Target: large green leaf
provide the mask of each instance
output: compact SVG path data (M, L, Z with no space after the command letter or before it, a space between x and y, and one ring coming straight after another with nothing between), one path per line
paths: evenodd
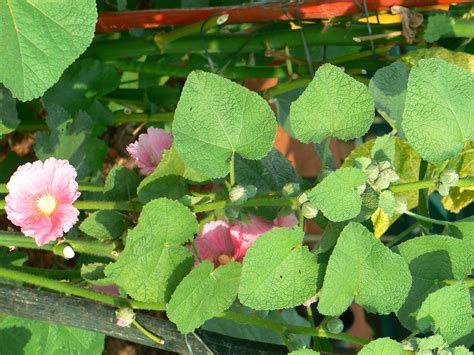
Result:
M470 274L473 257L470 249L468 249L463 241L448 236L430 235L412 239L397 246L394 250L402 256L408 265L413 279L411 285L410 291L403 305L396 314L404 326L412 331L416 329L416 314L422 303L428 295L442 287L442 281L452 279L461 280Z
M297 183L301 182L301 178L298 176L290 162L276 149L272 149L264 158L259 161L244 159L239 156L236 157L235 166L235 177L237 183L244 186L249 185L253 185L257 187L258 191L262 192L267 191L276 191L281 190L286 183L292 182Z
M175 118L173 123L174 147L185 164L196 171L214 178L223 177L229 172L229 163L235 153L240 154L244 158L257 160L265 156L271 149L276 133L276 120L268 104L257 94L239 85L217 75L194 70L188 77L175 113Z
M71 117L65 110L58 106L48 107L48 116L46 120L50 132L37 132L36 137L35 154L42 160L52 157L68 160L76 169L78 174L78 179L95 174L101 169L107 149L106 143L92 136L92 120L85 112L79 112L75 117Z
M341 222L355 217L360 213L362 205L362 200L361 196L357 191L357 187L364 184L366 180L366 176L364 172L356 168L349 167L347 168L342 168L330 174L320 183L313 188L308 194L309 200L318 208L322 211L325 217L334 222Z
M249 249L244 258L241 281L239 289L239 298L242 304L257 310L270 310L294 307L301 304L316 293L316 285L318 273L318 266L315 255L310 252L307 247L302 245L304 234L300 229L277 228L265 233L259 237Z
M16 129L20 122L16 108L16 101L12 96L10 91L0 84L0 137L5 134L9 133Z
M96 4L95 0L69 1L65 0L49 1L34 0L30 1L14 0L0 2L0 31L1 35L0 46L2 50L0 54L0 81L11 90L14 96L24 101L30 100L40 96L57 81L62 73L90 44L94 35L97 18Z
M474 74L474 55L468 53L462 52L452 51L442 47L431 47L429 48L423 48L416 50L410 50L400 59L404 62L411 66L415 65L418 62L423 59L433 58L437 58L445 60L445 61L463 68Z
M353 300L370 312L376 312L380 314L386 314L397 311L403 303L408 294L412 279L407 265L401 256L392 252L377 239L362 225L352 222L341 232L329 261L320 295L320 299L318 309L322 314L336 316L344 312Z
M116 165L111 169L106 178L104 185L104 198L109 200L120 201L126 201L131 199L137 196L137 188L140 182L138 175L133 171L122 166Z
M94 131L97 133L102 133L106 126L113 122L114 116L98 99L102 96L116 89L120 83L120 75L114 67L93 59L88 58L79 60L73 64L64 72L59 81L44 94L43 99L46 106L57 105L62 107L67 110L70 114L74 114L81 110L85 111L94 119Z
M343 72L341 68L328 64L324 64L317 71L313 79L301 96L291 104L289 119L294 136L301 141L307 143L321 143L324 138L331 137L346 140L357 138L365 134L374 120L374 101L366 86Z
M359 355L403 355L403 348L401 344L389 338L380 338L370 342L370 343L366 345L360 350Z
M213 264L209 261L204 261L191 271L178 286L172 296L167 309L167 315L170 320L176 324L179 331L183 333L188 333L193 331L207 320L219 315L230 307L237 295L240 274L241 272L241 265L236 262L232 262L214 269Z
M0 317L0 353L11 355L53 355L76 354L101 355L104 347L104 335L96 332L89 331L52 324L11 316Z
M87 235L100 240L105 240L117 238L121 236L125 228L123 218L117 211L111 210L100 210L87 217L79 226L80 230Z
M474 250L474 216L472 216L459 221L453 222L448 225L443 233L448 234L452 236L463 240L466 244L465 248L470 251ZM472 267L474 270L474 259L473 261Z
M388 66L380 69L377 71L370 81L369 90L374 98L376 110L395 128L400 131L401 127L400 125L404 109L409 70L408 66L401 62L395 62Z
M409 77L405 108L402 121L402 127L407 138L412 147L427 161L437 164L454 157L461 152L466 141L473 140L474 136L474 125L472 119L472 112L474 112L474 75L454 65L449 64L442 60L436 59L421 60L412 70Z
M125 248L117 262L107 266L105 274L126 290L127 293L135 299L146 302L167 302L175 288L192 267L194 259L192 253L186 248L180 245L191 239L198 230L196 219L189 209L177 202L162 198L152 201L144 206L139 218L138 225L128 233Z
M446 286L430 294L425 300L416 316L417 326L420 331L432 331L443 336L449 344L460 343L468 347L473 343L474 337L473 335L474 323L471 313L471 304L469 290L464 284L461 283L450 286Z

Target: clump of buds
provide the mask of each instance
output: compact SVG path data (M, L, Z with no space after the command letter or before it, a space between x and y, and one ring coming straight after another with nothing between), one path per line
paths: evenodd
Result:
M127 307L122 307L115 311L116 319L116 324L121 327L129 327L135 319L135 315L136 316L134 312L131 308Z
M365 172L368 182L374 190L381 191L387 189L390 185L390 184L399 180L399 177L396 172L392 165L389 161L373 161L369 158L365 157L360 157L355 160L355 166Z

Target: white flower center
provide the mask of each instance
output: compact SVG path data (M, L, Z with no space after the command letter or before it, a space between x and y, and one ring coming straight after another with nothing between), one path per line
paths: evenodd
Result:
M40 212L46 216L50 216L55 210L57 206L57 204L56 200L53 196L49 195L44 195L40 197L39 197L36 202L37 206Z

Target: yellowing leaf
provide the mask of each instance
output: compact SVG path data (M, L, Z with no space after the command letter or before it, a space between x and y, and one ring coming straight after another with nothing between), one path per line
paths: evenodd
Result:
M368 22L372 24L394 24L399 23L401 22L401 18L399 14L394 15L390 14L381 14L377 16L371 16L358 19L358 22L362 22L366 23Z
M377 209L371 217L374 229L374 234L376 238L380 239L380 238L385 232L388 229L392 222L387 214L383 212L381 208L377 208Z

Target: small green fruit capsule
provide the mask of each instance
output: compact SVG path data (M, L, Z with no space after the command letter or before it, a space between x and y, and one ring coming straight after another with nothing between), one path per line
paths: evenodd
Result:
M326 327L327 331L334 334L338 334L342 332L344 329L344 325L342 321L338 318L331 318L326 325Z
M232 187L229 193L229 199L230 201L235 203L238 202L243 202L247 200L247 192L245 187L239 185Z
M312 219L316 217L318 213L318 209L311 204L310 202L307 202L302 205L302 207L301 212L304 218L308 219Z

